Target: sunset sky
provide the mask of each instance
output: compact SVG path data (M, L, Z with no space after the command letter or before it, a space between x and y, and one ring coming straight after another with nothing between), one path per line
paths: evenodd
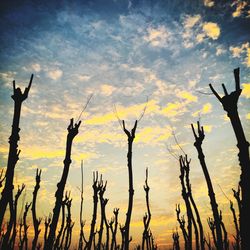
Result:
M132 246L140 243L143 227L142 218L146 211L144 184L146 166L149 170L150 202L152 215L151 228L160 249L166 249L172 245L171 233L178 227L175 212L175 204L180 203L184 214L179 177L179 164L169 151L177 155L181 154L172 135L173 130L180 145L192 160L190 175L194 197L198 205L204 225L211 213L205 180L193 144L194 140L190 125L200 119L205 129L206 136L203 147L216 195L230 238L234 233L233 222L228 199L233 199L231 188L236 188L239 180L240 168L238 164L236 142L231 125L223 109L208 87L209 82L222 94L221 83L224 83L229 91L234 90L233 68L240 67L241 81L243 90L239 103L239 112L248 140L250 139L250 7L246 1L215 1L211 0L197 1L112 0L100 1L24 1L3 1L0 10L0 51L0 113L1 117L0 130L0 168L6 168L13 111L12 88L12 80L16 79L16 84L24 89L28 84L31 73L35 73L28 99L23 104L20 126L21 130L19 147L21 151L15 174L15 192L18 184L26 183L25 201L31 201L35 178L36 167L43 170L38 202L38 216L45 217L52 211L54 203L54 193L62 172L67 128L71 117L77 119L89 96L94 94L82 118L82 124L73 144L71 166L66 190L71 191L73 220L75 221L73 246L78 238L79 230L79 219L81 174L80 165L84 160L84 217L86 221L85 232L87 236L91 220L92 210L92 171L99 171L108 182L105 195L109 200L107 207L107 215L110 220L114 207L120 208L119 221L124 224L128 198L128 178L126 162L127 138L120 126L114 111L115 106L119 118L126 121L127 128L132 128L134 121L140 117L146 104L146 111L137 128L133 151L133 166L135 195L131 226Z

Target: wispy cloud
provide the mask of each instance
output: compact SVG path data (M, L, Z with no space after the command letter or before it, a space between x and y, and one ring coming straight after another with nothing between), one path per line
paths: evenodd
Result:
M59 69L57 69L55 70L49 71L48 74L49 78L51 78L53 80L57 80L61 78L63 74L63 71Z

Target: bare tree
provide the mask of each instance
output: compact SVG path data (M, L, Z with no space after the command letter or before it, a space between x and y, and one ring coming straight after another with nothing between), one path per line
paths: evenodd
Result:
M179 239L179 235L177 230L175 233L174 231L172 235L173 241L173 250L180 250Z
M64 230L65 226L65 222L66 218L65 211L66 203L67 203L69 199L69 196L66 191L65 197L62 202L62 206L61 208L62 212L61 219L62 217L60 228L56 238L56 240L54 244L54 249L56 250L61 248L62 246L63 237L62 237Z
M61 208L62 204L64 190L66 183L69 171L69 169L71 162L71 153L72 145L74 137L78 134L78 130L81 123L81 121L80 121L74 125L73 122L73 118L72 118L68 127L68 132L66 146L66 153L64 161L64 167L61 179L59 183L57 185L57 190L55 194L56 200L55 205L53 211L52 221L51 221L49 233L48 238L44 247L44 250L51 250L53 247L54 242L55 238L55 233L57 226Z
M26 250L28 249L28 230L29 226L27 224L27 217L28 211L31 205L31 203L26 203L23 217L23 221L22 223L24 224L22 224L24 228L23 232L23 236L19 239L21 239L19 249L22 250L23 250L23 247ZM21 229L20 230L21 232Z
M28 98L28 94L31 87L33 78L33 74L32 73L29 84L23 93L20 88L16 88L15 79L13 82L13 95L11 96L14 101L14 111L11 136L9 138L9 151L8 158L7 167L5 175L5 184L1 195L0 204L0 229L2 226L3 220L7 205L13 207L13 188L14 188L13 184L14 172L16 164L19 159L20 150L18 150L18 142L20 138L19 134L20 130L19 126L21 111L22 103ZM10 210L13 211L13 209Z
M187 186L188 196L189 198L192 206L194 210L196 217L197 223L199 227L199 237L201 250L204 250L205 248L204 241L204 237L203 226L201 221L199 212L193 197L192 192L189 176L190 170L190 166L191 158L189 161L186 154L184 158L183 156L183 165L185 172L186 188ZM195 238L197 238L196 241L197 243L198 237ZM198 246L197 247L198 249Z
M188 226L187 224L188 234L188 242L187 249L192 249L192 225L194 226L196 239L196 249L199 249L199 241L197 225L195 220L193 214L189 198L189 194L190 194L187 189L185 183L185 175L186 165L190 163L190 161L188 161L186 157L184 157L180 156L179 160L180 166L180 172L181 172L180 176L179 176L182 188L182 196L185 203L188 220Z
M240 250L240 233L239 229L238 222L235 209L234 208L233 203L234 202L230 201L230 209L232 213L233 217L234 223L236 234L234 237L235 240L234 247L235 250Z
M23 183L20 189L19 185L18 188L16 195L15 194L14 207L13 222L14 222L13 226L13 230L11 239L9 245L10 248L13 249L15 248L15 243L17 231L16 224L17 226L17 207L19 198L21 195L25 187L25 186Z
M3 240L0 246L1 246L2 249L9 249L14 248L16 235L16 222L17 206L18 200L21 194L25 187L24 183L21 188L18 185L18 189L14 200L13 205L9 206L10 210L10 219L7 226L7 230L3 237ZM12 231L12 235L11 237L11 233Z
M240 68L234 69L235 87L235 91L228 94L227 90L224 84L221 85L224 91L224 96L222 97L216 92L211 84L209 84L210 88L221 104L222 104L223 108L227 113L232 125L237 141L237 146L239 150L238 158L241 168L240 185L242 193L241 209L240 214L240 224L241 246L242 250L246 250L250 249L250 229L249 231L250 223L250 218L249 214L250 208L250 191L249 187L250 173L249 143L246 139L245 135L238 112L238 100L241 94L242 90L240 87L240 75L239 77Z
M117 244L116 237L118 225L118 220L119 208L115 208L113 211L114 215L114 219L111 219L110 223L110 227L112 235L111 246L111 250L117 249ZM114 222L114 226L113 228L113 224Z
M83 220L83 161L81 161L81 182L80 199L81 199L80 206L80 233L78 246L78 250L82 250L83 246L83 240L86 244L86 240L85 238L83 228L84 228L84 224L85 224Z
M65 227L62 239L62 243L64 243L64 250L68 250L70 247L72 234L72 230L74 226L74 223L72 222L71 215L71 211L72 199L68 199L66 203L67 211L67 218L66 227Z
M148 167L146 170L146 177L145 181L144 190L146 195L146 199L147 213L146 212L143 218L144 229L142 239L142 250L146 249L145 248L145 244L146 244L146 248L147 250L152 249L156 246L152 245L151 238L152 237L153 237L151 232L150 229L151 213L149 203L149 192L150 188L148 185Z
M95 239L95 229L97 214L98 197L98 193L100 189L100 188L98 180L98 172L93 172L93 183L92 187L94 192L93 199L93 212L91 226L89 236L89 238L86 244L84 249L87 250L91 250L92 243ZM94 248L95 250L95 245Z
M224 224L222 217L222 212L220 209L220 215L221 227L223 231L223 237L224 235L223 240L224 246L224 250L228 250L229 248L229 243L227 231Z
M185 225L185 221L184 216L180 217L180 212L181 212L180 208L180 204L176 205L176 210L177 220L182 231L182 233L184 240L184 245L185 249L188 249L188 233L187 233Z
M104 225L106 219L105 208L107 204L108 200L109 199L104 199L104 197L103 196L106 190L107 180L104 185L104 182L103 184L102 175L99 182L99 197L100 201L101 213L100 225L98 235L99 236L98 239L97 250L101 250L102 242L102 237L103 233Z
M204 174L207 185L209 198L210 198L211 209L212 209L215 227L216 233L216 240L215 245L217 249L223 249L223 243L222 236L221 223L219 214L218 209L218 205L216 201L215 194L213 188L212 182L209 174L205 160L205 156L202 149L202 143L205 137L203 126L202 125L201 127L199 122L197 122L198 132L198 134L196 134L193 124L191 124L191 125L195 140L194 145L198 153L198 157Z
M51 219L52 215L51 214L47 217L45 217L45 223L44 221L45 226L44 239L44 245L45 247L48 237L48 232L49 226L51 222Z
M40 187L41 173L41 169L40 172L37 168L36 175L36 184L33 193L33 198L31 210L32 210L32 214L34 230L35 233L34 238L32 242L32 250L35 250L37 245L38 237L41 230L40 228L39 230L39 226L40 224L42 219L41 218L37 219L36 212L36 206L37 194Z
M123 129L124 132L127 136L128 140L128 144L127 163L129 179L129 198L128 207L126 215L126 219L124 227L122 229L123 234L124 238L124 250L129 250L129 244L132 239L130 236L129 232L130 230L130 224L132 212L133 204L134 189L133 188L133 178L132 159L132 148L136 130L137 126L137 119L135 122L133 129L130 131L127 130L125 126L125 122L124 120L122 121Z

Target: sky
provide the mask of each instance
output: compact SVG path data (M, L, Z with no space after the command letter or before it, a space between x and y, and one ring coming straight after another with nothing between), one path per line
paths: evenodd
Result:
M78 118L90 95L94 94L87 108L81 117L82 123L78 134L74 141L72 151L72 162L66 188L73 198L72 215L75 222L72 246L76 243L79 232L80 193L78 188L81 184L81 160L84 160L84 217L86 221L85 232L88 236L92 212L92 171L98 171L108 183L105 195L109 200L106 211L108 219L112 217L113 208L120 208L119 222L124 224L128 198L128 176L126 162L127 138L119 124L118 119L125 120L127 128L132 128L135 120L139 119L146 106L146 112L138 124L133 150L133 166L135 197L131 224L132 246L140 243L143 227L142 218L146 211L144 187L145 169L149 168L150 203L152 215L151 228L160 249L168 249L172 244L171 234L178 226L175 213L175 205L180 202L183 214L185 212L179 180L179 163L173 156L182 154L175 141L173 132L179 144L192 160L190 177L194 196L200 211L204 226L211 213L205 180L193 144L194 140L190 125L199 119L204 126L206 135L203 147L216 195L230 238L234 233L233 220L229 207L229 199L233 199L231 188L237 188L240 172L237 156L236 142L230 122L217 99L212 94L207 84L211 83L222 94L221 83L224 83L229 91L234 91L233 69L240 66L242 91L238 107L242 123L249 141L250 121L249 101L250 95L250 7L246 1L178 1L117 0L95 1L25 1L2 1L0 11L0 58L1 62L0 69L0 167L5 169L8 155L8 139L10 135L13 111L12 90L12 81L16 79L16 84L24 89L27 85L31 74L35 74L28 100L23 103L20 125L20 159L17 164L15 174L15 191L18 184L26 183L26 190L21 201L31 201L37 167L42 170L41 185L38 202L38 215L43 218L53 211L55 186L62 175L67 127L71 118ZM210 232L205 225L206 233ZM32 235L31 227L28 235Z

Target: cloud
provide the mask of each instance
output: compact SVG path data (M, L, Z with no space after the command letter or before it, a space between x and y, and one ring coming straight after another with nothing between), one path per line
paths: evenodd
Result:
M195 39L197 40L197 39L201 42L203 39L204 34L197 35L201 21L201 16L199 15L189 16L191 15L186 15L182 23L183 25L184 30L181 35L183 39L183 44L185 48L190 48L194 46L196 42L192 39L197 36L199 37Z
M162 25L157 28L155 28L149 27L147 30L147 35L144 36L144 40L145 40L150 43L151 46L156 47L165 47L169 38L170 38L170 35L169 31L166 30L165 26Z
M187 110L184 103L177 102L173 103L169 102L165 108L163 108L161 113L166 116L169 117L173 117L182 115L183 113L187 111Z
M218 39L218 38L220 35L220 28L217 23L209 22L205 22L203 25L203 30L206 35L214 40Z
M189 80L188 82L188 86L191 88L196 86L197 82L197 80Z
M102 84L104 85L101 85L100 90L101 88L101 93L106 96L108 96L112 95L112 93L117 89L111 85L106 84Z
M78 75L78 79L81 81L88 81L91 77L88 75Z
M239 17L242 15L244 9L247 5L247 2L245 1L236 1L232 4L235 5L236 5L236 9L235 10L232 14L232 15L234 18Z
M48 74L49 78L51 78L53 80L58 80L63 75L63 71L59 69L55 69L57 70L49 71Z
M40 64L36 63L34 64L32 64L31 67L35 72L40 72L41 71L41 67Z
M232 53L232 57L237 58L245 57L243 61L243 65L244 64L248 67L250 67L250 49L249 42L245 42L247 43L244 43L240 46L230 46L229 49Z
M250 98L250 83L243 83L242 86L243 86L242 95L247 98Z
M182 32L183 44L185 48L190 48L197 44L202 43L206 37L211 38L214 40L218 39L220 35L220 28L217 23L211 22L203 22L201 17L200 15L196 15L192 16L188 15L189 16L185 16L185 18L183 22L184 31Z
M125 119L129 117L131 117L135 119L138 119L146 105L147 105L146 112L147 114L153 112L159 112L160 108L155 100L151 100L147 103L148 104L144 103L133 105L127 107L121 106L116 106L117 114L121 120ZM94 116L91 117L85 121L85 124L89 124L96 125L106 124L112 122L117 121L117 119L116 114L112 111L113 112L108 112L104 114L98 114Z
M168 138L172 136L171 129L171 127L170 126L162 127L164 128L158 126L150 127L149 126L142 128L136 135L135 140L136 142L149 143L152 145L157 144L158 142L167 140Z
M209 103L205 103L207 104L204 104L201 110L199 110L192 114L192 116L196 117L200 115L200 114L204 114L211 113L212 111L212 105Z
M181 98L187 101L187 103L193 102L197 102L198 98L191 93L187 91L181 91L177 93L177 97Z
M213 7L215 3L214 2L213 0L204 0L203 4L204 2L204 6L209 7Z
M246 63L247 67L250 67L250 47L248 47L247 50L247 55L245 61L245 65Z
M218 46L217 48L216 46L216 56L218 56L226 53L226 51L222 46Z
M0 79L1 77L4 82L5 86L8 86L12 88L12 83L11 83L14 79L16 75L16 72L10 71L5 71L7 72L0 73Z
M197 42L199 43L203 42L204 38L205 38L205 34L203 33L201 33L197 35L196 38Z
M201 20L201 16L199 15L196 15L192 16L187 16L183 23L184 24L184 28L189 29L191 28Z
M248 42L244 43L240 46L234 46L236 47L230 46L229 49L232 53L232 56L235 57L240 58L241 56L241 54L248 52L249 47L249 43Z

